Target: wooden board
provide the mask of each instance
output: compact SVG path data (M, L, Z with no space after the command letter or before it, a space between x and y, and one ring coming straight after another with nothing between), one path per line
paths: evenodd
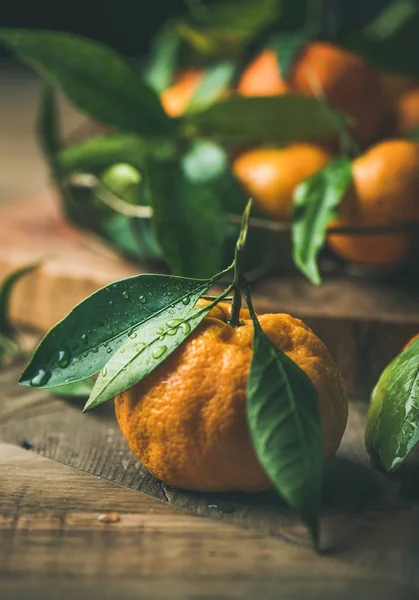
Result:
M328 279L322 287L316 289L301 277L271 277L254 286L256 308L261 312L287 312L304 319L326 343L343 373L351 393L367 398L382 369L394 356L410 337L419 331L419 289L397 287L387 281L341 278ZM94 291L112 281L150 270L147 265L135 265L124 260L92 234L80 231L69 225L62 217L58 200L51 194L44 194L26 201L10 204L0 208L0 279L16 267L44 258L45 265L17 284L12 303L12 317L18 322L44 331L56 323L77 303Z
M395 597L408 600L417 593L404 582L395 583L390 579L380 580L362 567L349 565L334 557L317 556L307 549L288 544L255 530L250 531L227 524L196 517L167 503L67 467L7 444L0 444L0 579L1 597L8 600L39 599L101 598L118 600L143 598L152 599L253 599L258 596L266 599L351 599L355 593L357 598L388 600ZM101 511L116 511L120 521L106 524L97 519Z
M414 480L406 477L401 486L371 469L363 446L365 403L351 402L349 427L338 456L328 467L325 480L321 538L322 554L316 555L311 549L305 530L295 515L286 509L275 494L200 494L171 488L154 479L134 458L119 432L110 402L88 415L81 415L81 404L55 399L42 390L17 388L18 369L9 369L0 374L0 439L14 446L0 446L0 570L12 598L22 598L30 588L43 598L42 591L52 576L66 598L104 585L99 576L106 573L110 580L104 598L131 598L134 591L132 577L140 577L139 588L147 598L269 598L415 598L419 593L419 545L417 541L419 518L418 490L407 486ZM112 510L122 517L119 523L106 526L97 522L97 513ZM36 457L35 453L73 468L67 474L58 464ZM13 582L23 574L33 577L14 587ZM209 517L209 521L193 518L190 514ZM73 585L64 590L71 576Z

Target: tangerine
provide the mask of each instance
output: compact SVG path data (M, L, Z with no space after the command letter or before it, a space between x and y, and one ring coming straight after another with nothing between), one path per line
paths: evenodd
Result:
M229 303L221 303L213 308L192 335L144 380L115 398L115 412L121 429L132 451L146 468L155 476L170 485L201 491L234 491L257 492L273 489L273 485L259 463L252 444L246 416L246 389L252 354L253 324L246 309L240 312L241 326L233 327L227 323L231 315ZM342 377L325 346L303 322L285 314L265 314L260 317L261 327L272 343L285 352L309 377L317 390L326 458L333 456L339 445L346 426L348 406Z
M291 219L294 189L304 180L322 168L331 160L332 156L325 148L309 143L296 143L280 149L262 148L249 150L241 154L233 163L233 172L248 194L254 199L255 203L262 212L273 219L287 221Z
M405 140L388 140L379 143L352 162L353 183L342 199L339 216L332 225L340 227L384 227L419 219L419 144ZM408 233L361 234L352 235L340 234L329 234L328 244L335 253L348 261L373 266L389 266L401 262L410 250L410 238Z

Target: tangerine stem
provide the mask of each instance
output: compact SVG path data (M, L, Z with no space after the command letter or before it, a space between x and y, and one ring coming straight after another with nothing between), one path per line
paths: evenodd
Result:
M249 224L249 219L252 206L253 200L249 199L242 217L241 227L235 250L233 286L233 298L231 312L231 317L228 323L233 327L237 327L241 325L240 320L240 312L242 304L242 282L244 278L244 255L247 239Z

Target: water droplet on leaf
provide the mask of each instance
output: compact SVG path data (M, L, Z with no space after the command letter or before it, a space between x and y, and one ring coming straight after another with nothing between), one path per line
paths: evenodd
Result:
M68 365L70 361L70 356L68 351L66 350L60 350L58 353L58 363L61 368L66 368Z
M186 297L182 299L182 302L184 305L188 305L190 302L190 298L188 297Z
M122 347L120 350L120 353L124 353L125 351L126 350Z
M179 319L172 319L168 321L167 320L166 326L172 329L176 328L181 324L183 323L183 320Z
M81 337L82 341L86 343L87 343L88 339L88 337L86 333L83 333Z
M112 306L113 305L113 301L111 301L113 300L109 301L109 305Z
M107 369L108 368L104 367L101 372L101 375L104 377L106 377L107 373Z
M51 377L51 373L47 370L43 369L39 369L38 371L30 381L30 385L34 387L40 387L46 384L50 378Z
M145 302L146 304L147 300L146 296L142 295L139 297L139 301L144 304Z
M107 350L107 354L108 352L109 354L112 352L112 348L108 348Z
M191 326L189 322L184 322L183 324L183 328L185 335L189 334L191 331Z
M161 357L167 350L167 346L161 346L157 348L152 352L152 357L155 359L157 359Z
M132 332L129 337L132 339L135 339L137 337L137 333L136 332Z
M122 292L124 293L122 294L125 299L129 299L129 294L126 290Z
M159 335L162 335L164 333L164 329L162 328L158 328L160 329L157 329L156 333Z
M92 352L95 353L97 353L99 349L98 347L94 347L93 349L92 347Z

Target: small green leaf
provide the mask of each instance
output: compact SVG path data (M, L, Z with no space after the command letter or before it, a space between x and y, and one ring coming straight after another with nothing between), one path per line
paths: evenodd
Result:
M397 469L404 461L419 441L419 340L415 340L393 360L384 372L374 391L368 419L368 448L371 452L374 463L377 467L389 471ZM380 399L382 403L381 411L377 417Z
M64 385L57 386L51 389L51 394L54 396L67 399L81 399L88 398L93 388L94 384L94 380L91 378L84 380Z
M321 279L317 262L317 256L325 241L328 223L337 215L339 205L342 198L352 181L352 171L351 162L345 158L338 158L298 186L294 195L294 205L292 230L293 252L293 258L296 265L313 284L320 285Z
M16 284L23 277L29 274L40 266L40 262L36 262L17 269L12 272L3 279L0 286L0 334L7 337L12 336L14 329L9 318L9 308L11 295Z
M186 178L179 164L172 162L157 162L149 161L147 170L152 198L153 212L153 224L158 242L162 249L164 257L172 273L189 277L208 276L221 269L222 254L227 231L220 200L217 194L206 184L195 184Z
M71 101L81 109L100 121L127 131L148 135L152 134L169 135L173 132L173 123L164 111L155 92L145 84L140 75L135 71L112 49L102 44L85 38L64 33L48 31L34 31L22 29L0 29L0 40L17 54L19 58L33 67L52 84L58 85Z
M162 27L153 40L145 73L145 80L157 93L161 93L171 85L177 68L177 63L178 53L180 49L181 39L173 24L169 22L167 25Z
M296 31L298 32L286 33L282 33L274 36L269 45L277 53L278 59L278 67L283 80L287 81L296 58L301 49L308 42L306 32Z
M189 295L190 302L187 306L181 301L162 312L155 318L142 325L135 333L136 337L125 342L111 358L99 375L84 411L90 410L137 384L149 374L160 364L186 339L205 317L211 307L193 308L202 291Z
M143 323L171 310L172 306L192 295L202 295L212 284L214 279L197 280L161 275L143 274L113 283L97 291L75 307L66 317L48 332L39 345L20 379L21 385L44 387L48 388L85 379L100 371L123 342Z
M59 152L58 159L60 169L63 175L70 174L77 172L99 174L112 165L123 162L139 168L143 165L146 147L146 143L138 136L121 134L117 135L100 136L75 144L64 149Z
M188 114L201 111L206 109L221 98L222 94L230 84L234 75L236 66L234 62L230 61L224 61L210 67L206 70L202 80L193 95L187 107L186 112Z
M254 328L253 353L247 388L247 408L248 422L255 451L262 466L274 484L278 492L291 508L298 510L309 528L314 542L318 545L318 514L320 506L324 450L322 432L319 413L317 392L307 375L269 340L262 330L255 314L251 310ZM249 293L247 293L248 304L250 309Z
M205 111L188 116L189 120L198 126L203 134L211 135L224 140L233 140L237 143L242 142L284 143L303 138L325 138L337 132L336 125L330 115L330 109L323 102L316 99L292 94L286 94L278 96L262 97L234 97L215 103Z

